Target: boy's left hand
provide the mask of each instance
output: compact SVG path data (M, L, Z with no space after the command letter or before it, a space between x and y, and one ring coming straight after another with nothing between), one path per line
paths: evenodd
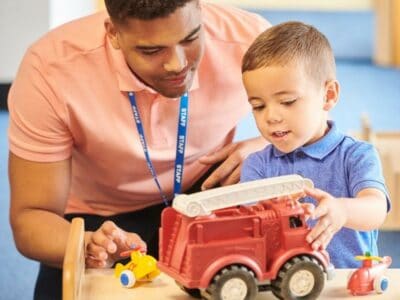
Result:
M328 193L316 188L304 188L305 194L315 199L318 203L311 217L314 219L319 219L306 238L307 242L309 242L314 250L325 249L331 240L334 234L340 230L347 222L347 213L344 202L334 197Z

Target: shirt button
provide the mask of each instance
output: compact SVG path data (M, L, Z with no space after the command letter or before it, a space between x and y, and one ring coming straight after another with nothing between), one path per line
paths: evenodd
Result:
M296 153L296 156L299 158L304 158L305 156L306 155L302 152L300 151Z

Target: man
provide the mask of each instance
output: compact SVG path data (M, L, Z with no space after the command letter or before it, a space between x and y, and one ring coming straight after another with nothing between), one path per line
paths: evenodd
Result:
M27 51L9 95L10 120L9 137L10 150L9 169L11 192L10 218L16 245L23 255L42 262L35 293L37 299L56 299L60 297L60 267L62 263L71 219L75 216L85 217L86 265L90 267L110 267L118 258L118 254L135 244L147 249L150 254L157 256L157 243L160 212L176 193L197 191L219 185L233 184L238 181L241 163L248 153L261 148L265 142L260 138L232 144L236 124L249 111L245 93L241 85L240 66L242 56L255 37L267 27L268 23L255 15L240 10L202 3L197 0L179 0L169 1L107 0L106 5L108 13L100 13L72 22L50 32Z

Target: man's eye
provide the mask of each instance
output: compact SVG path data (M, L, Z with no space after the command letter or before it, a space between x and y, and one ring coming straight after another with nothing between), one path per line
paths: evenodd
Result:
M145 55L153 55L161 51L159 50L161 49L155 49L151 50L142 50L141 53Z
M292 105L293 104L297 101L297 97L296 99L286 100L287 101L282 101L281 104L288 106Z
M198 39L198 36L195 36L184 40L183 43L190 43Z

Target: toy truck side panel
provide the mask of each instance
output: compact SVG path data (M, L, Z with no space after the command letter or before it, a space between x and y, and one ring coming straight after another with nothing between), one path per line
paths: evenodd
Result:
M191 226L189 235L191 236L189 243L187 255L187 262L191 266L192 278L197 277L200 281L200 286L206 287L217 272L228 265L235 264L242 264L255 272L257 278L262 278L266 263L265 237L261 236L261 221L259 217L254 215L240 216L235 216L237 209L223 210L217 214L215 219L212 219L208 222L195 223ZM223 218L218 218L222 215L226 216Z
M257 253L262 251L262 241L253 241L247 240L251 243L246 244L246 240L244 239L235 243L227 244L221 249L217 243L209 247L199 246L189 246L188 255L184 263L185 268L182 272L185 276L186 286L190 288L206 288L210 283L215 274L223 268L232 264L238 264L246 266L254 272L256 277L259 278L262 276L262 266L257 258ZM192 277L192 281L187 279Z
M176 240L176 232L175 232L179 225L175 226L174 225L179 222L181 218L177 214L175 210L169 207L164 209L162 213L162 222L161 226L159 230L159 255L160 259L165 258L167 253L167 250L173 246Z
M162 228L164 228L164 220L169 223L174 217L177 229L166 232L161 231L160 250L161 248L159 265L162 270L167 273L172 272L175 279L179 273L184 279L182 284L189 288L194 287L198 287L201 281L205 282L204 278L215 275L213 268L223 267L232 262L227 258L233 255L261 276L261 270L265 268L265 239L260 234L261 219L255 215L239 216L235 215L236 209L222 211L220 214L225 216L221 218L220 216L193 219L180 214L168 212L166 208L167 213L163 214L163 224ZM179 242L168 241L163 240L169 236L170 241L174 239ZM169 244L168 248L165 244Z
M328 276L332 276L331 271L328 273L328 269L332 267L329 263L329 254L324 250L314 251L306 241L306 237L310 230L305 220L304 213L300 205L291 205L291 202L280 201L273 204L277 214L276 223L280 223L273 228L280 228L281 237L272 233L268 234L269 237L274 237L277 241L282 243L282 245L277 246L267 252L271 253L271 255L268 259L270 263L267 268L271 271L267 276L271 279L275 279L278 272L285 262L296 256L303 255L317 259L327 272ZM269 224L268 224L262 227L270 231L273 227Z
M208 266L203 274L200 279L200 283L196 286L193 286L193 288L207 288L215 275L216 274L225 267L232 265L241 265L246 267L250 270L254 272L255 277L259 280L263 276L263 272L258 262L254 260L254 257L250 257L245 255L228 255L222 257L218 260L214 261L211 265Z

